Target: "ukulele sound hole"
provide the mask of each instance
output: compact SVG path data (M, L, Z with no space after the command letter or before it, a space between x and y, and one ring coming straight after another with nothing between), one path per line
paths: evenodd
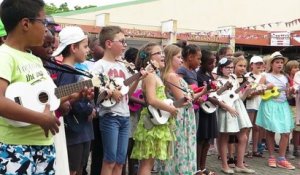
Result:
M271 93L274 93L276 91L272 90L271 89Z
M232 94L228 97L233 98L233 95Z
M42 103L47 103L49 99L49 97L47 93L43 92L42 91L39 95L39 101Z
M14 99L17 104L22 105L22 102L20 97L15 97Z
M143 95L139 95L139 98L142 99L143 99Z

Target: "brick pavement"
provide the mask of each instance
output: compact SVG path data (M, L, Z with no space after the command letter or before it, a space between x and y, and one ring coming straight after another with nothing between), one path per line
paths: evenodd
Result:
M300 169L298 168L295 169L297 170L287 170L280 168L269 168L267 165L267 158L258 158L254 157L256 158L245 158L245 162L249 165L249 168L253 169L257 172L254 174L261 175L300 175ZM222 175L225 174L221 172L221 162L222 161L218 160L216 155L212 155L207 157L207 165L208 169L215 171L218 175ZM296 159L291 161L295 167L297 164L297 162L300 162L300 159L298 158ZM242 173L235 173L235 175L242 175ZM265 156L267 156L267 153L265 153Z
M279 168L269 168L267 165L267 158L245 158L246 163L250 166L248 167L251 168L255 170L257 172L254 174L259 175L300 175L300 169L298 168L295 169L297 170L287 170ZM207 157L207 168L216 172L217 174L218 175L223 175L225 174L221 172L221 164L220 160L218 160L216 155L212 155ZM298 161L299 163L300 161L300 159L299 158L290 161L296 166ZM233 174L236 175L244 175L246 174L238 173ZM157 173L153 173L152 175L157 175ZM88 167L88 173L89 171L89 165Z

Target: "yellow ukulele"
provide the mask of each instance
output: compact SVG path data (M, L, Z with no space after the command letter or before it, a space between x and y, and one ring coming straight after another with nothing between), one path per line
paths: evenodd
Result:
M280 89L279 91L278 87L273 87L272 89L266 90L264 92L261 96L262 100L268 100L272 98L278 97L280 94Z

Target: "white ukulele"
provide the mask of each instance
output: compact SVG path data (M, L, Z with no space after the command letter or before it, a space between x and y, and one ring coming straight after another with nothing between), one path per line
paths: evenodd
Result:
M208 113L213 113L217 108L217 103L218 105L219 101L223 101L220 95L225 91L231 88L232 86L232 84L228 81L223 85L225 86L223 86L215 92L211 92L208 97L206 101L201 104L201 108L207 113L210 114Z
M152 107L154 106L149 105L148 108L150 115L150 119L153 124L157 125L161 125L166 124L171 115L169 112ZM180 107L180 105L187 101L187 98L185 97L182 98L174 102L170 99L166 99L162 101L168 105L172 105L173 104L176 108Z
M118 88L122 95L126 95L128 93L129 89L129 85L138 79L143 75L140 72L133 75L127 79L125 81L124 79L119 77L108 80L110 81L109 86L110 89L113 89ZM107 108L114 106L116 103L116 101L111 97L107 99L104 99L101 105Z
M142 76L142 74L143 73L139 72L132 75L132 76L124 80L123 78L117 77L113 78L108 81L110 81L109 85L109 89L113 90L114 89L119 89L122 95L126 95L128 93L129 89L129 85L131 84ZM116 105L116 101L111 97L107 99L104 99L101 105L107 108L109 108L115 105ZM152 64L148 63L149 64L145 67L145 71L150 72L154 71L152 67L153 67Z
M45 81L39 82L33 85L25 82L18 82L10 84L7 88L5 93L5 97L19 104L28 109L39 112L43 112L46 104L50 104L50 111L56 110L60 105L60 98L80 91L85 87L103 87L106 77L102 75L99 76L101 77L95 76L92 79L81 81L80 82L66 85L55 88L52 80ZM17 127L24 127L30 125L29 123L21 122L8 119L5 118L10 125Z
M221 95L221 97L224 103L225 103L230 106L233 106L234 101L238 99L239 98L240 98L238 93L249 84L255 81L256 78L253 75L253 73L250 73L248 79L241 85L236 90L232 90L228 93L224 94Z

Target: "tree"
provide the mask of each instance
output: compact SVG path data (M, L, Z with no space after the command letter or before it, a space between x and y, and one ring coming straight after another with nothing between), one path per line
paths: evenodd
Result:
M95 5L90 5L82 7L78 6L75 6L74 9L77 10L85 9L89 8L98 7Z
M67 2L63 3L58 7L54 4L53 3L47 4L45 6L46 14L48 15L52 14L66 12L71 11L73 10L70 10L67 3L65 3ZM94 5L88 5L83 7L77 6L74 7L75 10L79 10L83 9L97 7Z
M67 3L65 2L66 3L61 4L58 9L59 9L60 12L65 12L70 11L70 10Z
M59 13L58 12L58 8L54 5L56 4L50 3L49 5L47 4L46 3L45 8L46 14L50 15L49 14Z

